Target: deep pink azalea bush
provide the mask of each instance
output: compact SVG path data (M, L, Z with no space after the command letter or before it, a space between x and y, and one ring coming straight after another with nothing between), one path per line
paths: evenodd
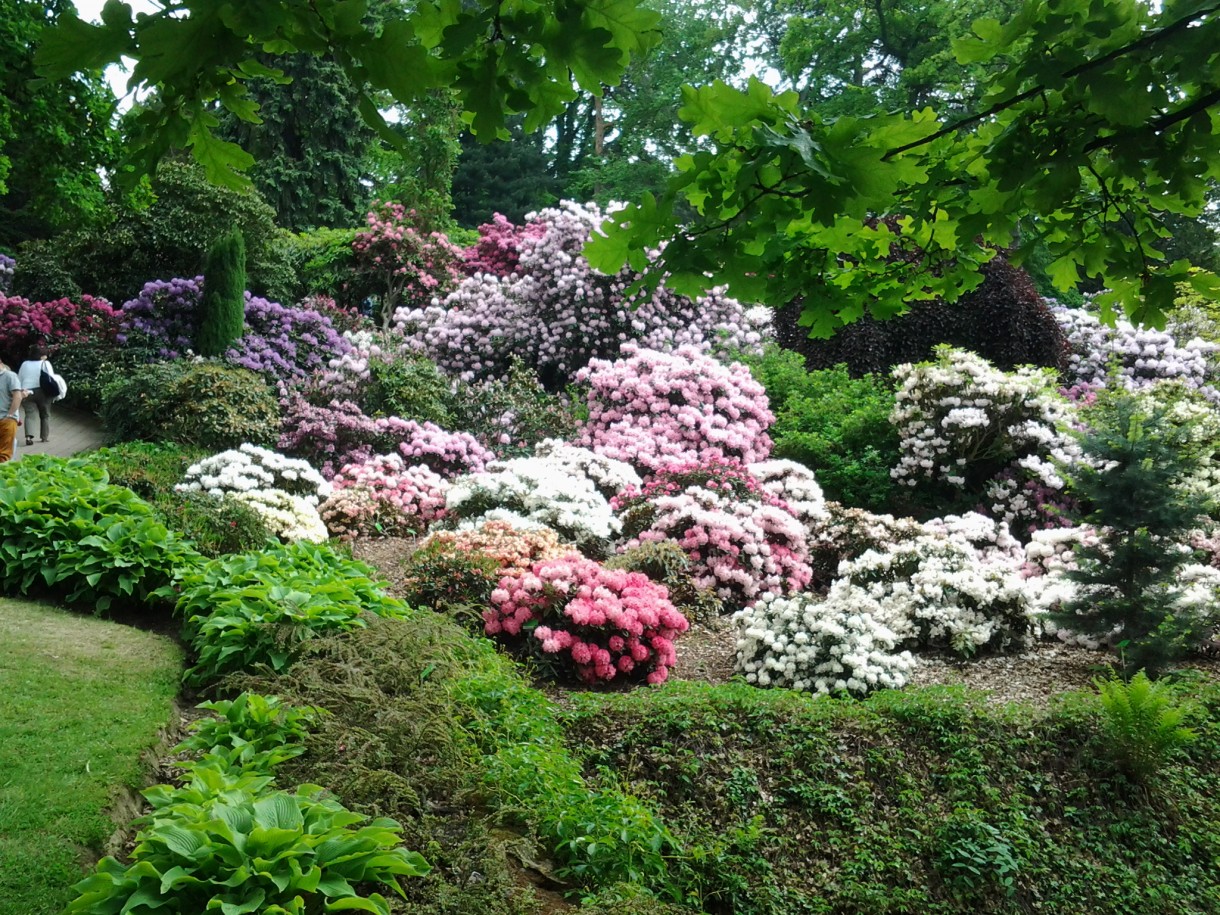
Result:
M333 493L318 509L331 534L344 540L358 536L405 536L424 532L430 524L445 517L445 499L448 483L425 465L407 465L399 455L385 455L343 467L332 479Z
M714 590L729 612L750 605L763 594L791 594L806 589L812 578L804 524L783 500L771 493L738 462L714 458L706 462L686 461L657 472L642 488L630 487L611 502L619 514L627 540L621 549L630 549L644 543L671 540L679 545L691 561L691 574L696 587Z
M587 403L589 416L581 431L579 443L595 452L626 462L643 471L657 469L676 461L731 458L750 463L767 459L773 446L767 431L774 421L765 390L742 364L723 365L690 345L667 353L642 349L630 343L623 347L623 356L614 362L596 359L577 375L579 381L588 385Z
M491 596L492 606L484 614L487 635L530 640L532 648L589 683L626 679L658 684L665 681L676 662L674 639L689 628L688 620L670 602L666 589L641 573L608 568L575 552L533 564L529 570L505 574Z
M491 222L478 226L479 240L463 251L463 269L469 275L481 273L499 277L507 277L519 269L521 247L526 240L539 238L547 231L544 223L534 221L518 227L501 214L495 213Z
M441 233L420 231L414 224L419 214L396 203L377 203L366 216L367 228L358 233L352 245L358 269L370 277L382 296L382 324L387 328L396 307L419 308L428 306L433 298L445 295L459 281L463 252Z
M9 297L0 293L0 350L11 353L13 358L23 358L26 350L35 342L44 341L53 346L64 344L109 342L115 340L121 320L121 312L113 307L106 299L84 295L78 303L66 298L48 302L33 302L18 296Z

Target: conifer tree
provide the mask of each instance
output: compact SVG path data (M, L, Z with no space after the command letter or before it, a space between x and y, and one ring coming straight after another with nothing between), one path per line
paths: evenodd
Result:
M200 305L200 319L195 342L197 353L206 356L220 356L243 334L244 324L246 269L245 246L241 232L235 229L219 237L209 251L205 266L203 294Z
M1186 534L1208 507L1183 485L1198 467L1201 453L1191 446L1187 429L1169 419L1164 409L1132 393L1107 394L1089 413L1089 427L1080 437L1086 460L1071 470L1071 491L1092 508L1084 520L1097 529L1098 543L1077 549L1078 569L1069 576L1077 585L1076 597L1055 620L1078 632L1109 638L1118 648L1128 677L1143 668L1154 677L1169 664L1184 657L1208 635L1214 623L1212 615L1183 605L1179 569L1193 558L1185 544Z

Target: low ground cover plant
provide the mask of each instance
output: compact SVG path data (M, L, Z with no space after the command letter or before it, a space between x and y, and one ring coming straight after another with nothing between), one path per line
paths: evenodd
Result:
M186 674L187 682L197 685L209 683L221 675L263 664L278 672L287 668L299 653L302 643L327 632L346 630L367 625L363 613L396 617L406 613L405 605L387 596L371 577L369 567L341 556L326 547L300 542L217 559L192 569L182 576L175 610L184 623L184 634L195 651L195 663Z

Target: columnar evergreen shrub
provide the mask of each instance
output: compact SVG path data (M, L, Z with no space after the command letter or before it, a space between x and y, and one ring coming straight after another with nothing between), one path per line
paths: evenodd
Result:
M220 356L242 335L245 323L245 301L244 292L246 285L245 242L239 230L233 230L218 238L209 249L204 270L205 281L200 302L198 325L195 338L195 351L206 357Z
M667 354L625 343L622 357L614 362L595 360L577 375L580 382L588 385L588 418L581 430L579 443L599 453L633 465L642 470L654 470L675 461L729 458L751 463L769 458L772 443L766 432L774 421L764 390L741 363L725 366L687 345Z
M585 682L644 679L653 684L664 682L677 659L672 641L690 625L669 600L665 589L640 573L612 569L574 553L533 564L528 571L513 571L503 576L491 596L492 606L484 615L487 634L512 639L522 635L540 659L576 673Z
M1183 485L1198 469L1198 453L1189 447L1189 433L1162 410L1131 394L1117 392L1101 399L1089 410L1081 444L1086 459L1071 469L1071 489L1089 508L1085 520L1097 530L1097 542L1078 548L1078 569L1066 573L1078 591L1054 620L1074 630L1105 638L1118 647L1127 673L1144 668L1152 677L1193 650L1213 631L1220 609L1214 598L1201 605L1188 605L1180 572L1193 558L1186 543L1191 529L1210 506Z

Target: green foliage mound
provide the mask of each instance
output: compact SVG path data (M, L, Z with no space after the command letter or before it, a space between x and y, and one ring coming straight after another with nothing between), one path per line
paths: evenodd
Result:
M204 493L174 491L174 487L181 482L188 467L208 454L207 450L191 446L184 447L165 443L129 442L100 449L82 456L88 462L105 469L112 483L129 488L143 499L151 503L167 526L190 540L200 553L209 558L256 549L264 545L271 536L260 516L246 504L231 498L219 499Z
M320 721L305 755L284 765L288 777L326 783L356 810L388 814L404 823L406 845L420 849L434 867L431 873L406 885L408 910L419 915L477 912L493 915L525 915L538 910L519 884L527 877L546 889L540 902L558 905L557 892L588 892L622 883L661 890L667 886L668 862L676 850L666 829L639 799L621 791L613 778L582 774L580 763L567 749L558 709L485 639L469 637L451 620L422 610L406 621L370 618L367 628L310 642L293 667L280 677L237 677L232 686L259 691L274 690L286 703L323 706L332 713ZM619 908L608 903L599 912L666 912L649 892L653 908Z
M105 427L120 441L138 440L175 443L206 448L214 452L246 443L271 446L275 441L279 426L279 405L273 391L261 376L247 370L211 362L171 362L147 366L137 374L115 381L104 389L101 416Z
M339 305L345 308L357 308L362 297L352 282L355 272L355 258L352 248L358 230L354 228L320 228L309 231L286 235L284 242L284 249L296 281L290 301L296 301L308 295L325 295L334 298Z
M33 300L48 301L85 292L103 296L117 304L136 296L151 278L190 277L202 274L205 256L214 241L230 228L240 229L246 241L250 291L275 301L292 301L293 277L283 243L284 232L276 226L273 211L256 191L221 188L209 182L201 168L185 160L166 160L151 181L149 198L138 204L114 192L108 204L92 223L44 241L27 243L20 248L13 289Z
M365 612L383 616L403 616L406 606L385 594L366 565L340 556L328 547L299 542L239 555L221 557L186 571L182 579L175 611L184 621L184 632L196 653L196 664L185 674L188 684L207 684L222 675L264 664L279 672L289 667L301 650L302 643L328 632L347 630L366 626Z
M161 591L200 558L191 545L164 525L153 508L127 488L109 484L105 471L80 459L65 460L45 455L27 455L20 461L0 465L0 527L6 532L0 550L0 584L8 594L53 596L67 604L103 613L122 608L146 613L162 603Z
M827 499L876 512L892 511L900 490L890 476L890 469L898 464L900 457L898 433L888 419L894 404L893 390L887 378L870 373L854 378L845 365L808 372L799 354L770 346L761 357L744 357L756 379L766 388L771 407L777 418L770 432L775 443L775 456L796 461L812 469Z
M372 359L369 363L370 376L360 393L361 404L368 415L394 416L420 422L432 422L446 429L452 428L454 395L451 382L437 368L433 362L425 358L395 358L390 360Z
M75 407L96 413L101 412L105 387L120 379L132 378L143 373L147 365L158 358L155 349L131 345L120 346L112 341L96 342L74 342L60 345L55 354L54 364L58 372L71 381L71 403Z

